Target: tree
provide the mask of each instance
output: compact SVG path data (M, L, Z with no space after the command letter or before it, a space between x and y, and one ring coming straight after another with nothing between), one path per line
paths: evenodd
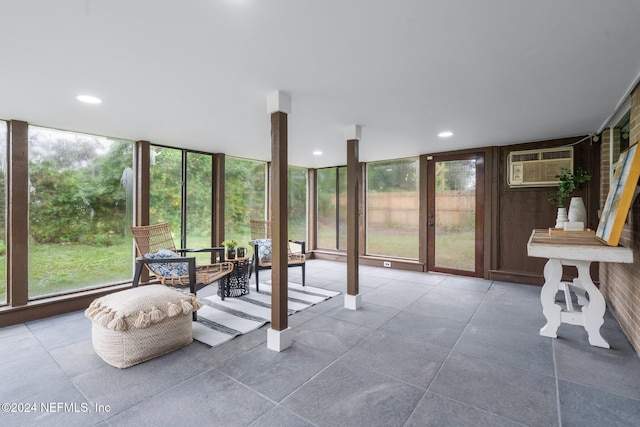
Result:
M122 176L126 168L131 168L133 147L129 142L108 140L104 138L34 128L30 137L30 233L38 243L71 243L84 242L108 244L110 236L123 236L132 218L126 216L127 208L127 192L122 183Z
M373 192L415 191L418 177L417 170L417 161L414 159L407 159L403 160L399 160L371 163L367 165L367 173L368 191Z
M474 160L462 160L458 161L436 162L436 191L443 191L450 190L450 191L471 189L475 187L476 171L476 165Z
M260 219L265 217L265 205L266 163L228 157L225 160L225 225L226 231L238 231L248 229L249 219Z

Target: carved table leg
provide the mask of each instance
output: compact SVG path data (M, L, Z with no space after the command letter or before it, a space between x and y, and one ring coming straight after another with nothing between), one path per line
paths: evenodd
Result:
M544 327L541 328L540 335L553 338L557 338L557 330L561 322L561 306L555 303L555 297L558 291L561 280L563 270L561 261L558 259L549 259L544 268L545 283L541 291L541 302L543 309L543 313L547 321Z
M584 316L584 327L588 334L590 344L596 346L606 348L610 348L609 343L600 335L600 328L604 321L604 316L606 309L606 304L604 298L599 290L592 281L590 274L590 261L574 261L578 271L578 278L582 286L589 296L589 304L582 307L582 312Z
M573 281L573 286L572 284L571 289L576 295L578 300L578 304L581 306L586 306L589 304L589 300L587 298L587 293L579 278L575 278Z

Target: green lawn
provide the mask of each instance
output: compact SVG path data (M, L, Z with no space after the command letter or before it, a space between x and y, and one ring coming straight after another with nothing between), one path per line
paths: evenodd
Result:
M132 280L132 243L131 238L121 240L112 246L104 247L82 244L56 244L34 245L30 246L29 271L29 298L90 287L103 284Z
M468 271L473 271L475 267L475 236L474 231L463 232L451 231L445 232L439 231L436 237L436 263L437 267L456 269ZM394 228L378 228L369 234L367 254L375 255L413 259L418 259L418 233Z
M112 246L100 247L83 244L60 244L32 245L30 249L29 270L29 297L31 298L128 280L132 279L132 241L128 238L124 238ZM437 260L435 265L442 267L473 271L474 267L474 232L451 232L438 234L436 241ZM383 230L377 230L369 239L369 254L415 259L418 259L418 233L402 233L390 228ZM207 247L208 238L195 238L190 241L194 247ZM0 283L0 302L6 302L6 284L3 279ZM203 254L197 256L199 264L207 262L208 255ZM0 262L0 277L5 278L5 261Z
M29 270L29 298L90 287L107 283L113 283L132 279L131 239L123 240L114 245L106 247L97 247L85 244L58 244L30 245ZM3 280L0 284L0 301L6 301L6 284ZM6 258L3 257L0 267L0 277L6 277Z
M468 271L475 271L475 231L466 232L458 232L438 233L436 237L436 258L435 263L437 267L447 268Z
M369 235L367 254L415 259L418 259L418 233L408 234L404 231L400 231L389 228L384 230L377 230Z

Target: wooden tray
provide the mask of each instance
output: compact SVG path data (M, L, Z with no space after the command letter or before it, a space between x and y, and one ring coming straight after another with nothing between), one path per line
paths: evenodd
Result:
M549 228L549 236L561 237L584 238L595 238L595 231L590 229L586 229L581 231L566 231L562 229Z

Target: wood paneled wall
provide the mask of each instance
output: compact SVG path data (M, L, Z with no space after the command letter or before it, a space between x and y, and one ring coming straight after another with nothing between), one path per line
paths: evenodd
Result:
M539 187L509 188L507 181L508 154L513 151L556 147L576 143L586 137L577 137L499 147L498 171L494 176L497 181L497 214L493 219L492 229L497 240L492 252L494 259L489 279L542 285L544 281L542 273L546 259L528 257L526 249L527 242L533 229L553 227L558 209L548 201L548 192L557 187ZM595 229L598 223L599 181L600 172L599 159L600 144L592 142L590 137L574 146L574 167L582 167L592 176L591 181L574 195L583 197L587 207L588 227Z

